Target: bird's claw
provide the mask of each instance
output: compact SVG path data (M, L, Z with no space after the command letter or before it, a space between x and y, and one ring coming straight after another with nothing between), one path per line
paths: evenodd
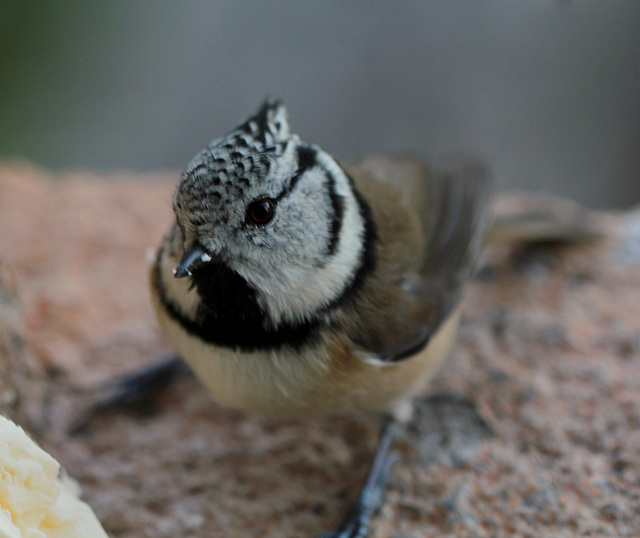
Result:
M369 524L373 515L382 503L383 495L389 480L391 469L400 457L397 453L391 452L385 458L382 467L374 482L365 486L358 499L352 507L346 519L340 527L334 530L321 534L316 538L366 538L368 534Z

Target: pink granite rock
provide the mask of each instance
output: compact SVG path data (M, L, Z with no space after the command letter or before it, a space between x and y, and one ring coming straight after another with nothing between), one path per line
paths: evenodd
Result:
M194 379L185 378L162 394L151 415L113 413L97 418L83 436L69 437L67 427L92 398L94 384L144 363L168 347L153 316L147 289L147 251L158 244L171 219L170 198L177 173L101 175L77 171L54 175L25 164L0 165L0 256L14 268L25 316L27 349L3 347L1 392L6 395L7 379L23 394L33 375L20 369L23 353L29 353L42 377L46 371L47 398L32 397L49 420L41 442L81 484L88 500L112 537L309 537L334 526L359 488L375 445L376 422L364 416L281 422L216 407ZM398 446L404 457L396 466L384 507L374 520L371 538L445 536L455 537L640 536L640 212L599 216L605 239L591 244L523 251L503 246L489 248L482 259L482 269L466 291L459 343L450 360L425 392L424 411Z

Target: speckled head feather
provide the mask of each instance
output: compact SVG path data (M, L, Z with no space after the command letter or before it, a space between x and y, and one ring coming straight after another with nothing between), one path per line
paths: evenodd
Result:
M271 167L276 161L281 159L288 143L291 139L286 110L279 101L266 101L256 114L225 136L214 140L190 161L182 175L174 195L174 210L185 216L185 222L200 227L209 223L213 224L228 223L230 218L229 211L231 201L245 200L250 186L258 184L268 176Z
M365 204L354 192L350 178L334 159L320 148L304 142L290 132L285 107L279 102L267 101L258 112L225 136L215 140L193 158L182 175L174 194L173 205L185 252L197 245L199 260L208 263L213 259L225 265L225 270L241 277L264 316L265 324L276 326L284 322L299 322L320 314L327 305L336 301L357 278L363 265L370 232ZM271 212L267 223L251 221L251 205L266 204ZM203 279L195 275L194 280L204 290ZM177 275L189 274L187 268L181 268Z

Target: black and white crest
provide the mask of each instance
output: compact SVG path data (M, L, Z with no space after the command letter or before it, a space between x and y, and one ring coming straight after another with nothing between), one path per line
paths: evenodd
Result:
M181 236L181 250L185 253L175 274L183 277L188 275L203 302L219 315L233 311L245 314L249 308L267 331L287 324L292 327L325 317L326 308L337 301L361 279L364 268L369 266L373 225L369 222L367 205L355 191L351 180L337 162L319 147L304 142L290 132L285 107L279 102L267 101L258 112L225 136L215 140L193 158L184 171L174 193L173 206ZM215 280L215 291L209 277Z
M232 201L245 198L250 185L255 185L268 176L272 166L281 161L288 144L291 140L285 107L279 101L266 101L257 113L225 136L214 140L190 161L183 173L174 198L174 206L179 210L190 212L192 216L192 223L197 226L213 220L215 224L228 222L227 209ZM203 214L200 210L204 205L207 214Z

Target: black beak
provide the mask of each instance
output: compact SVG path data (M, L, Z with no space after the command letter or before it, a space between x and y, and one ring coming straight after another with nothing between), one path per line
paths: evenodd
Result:
M173 273L176 278L181 278L187 276L192 276L193 272L206 265L215 261L219 261L217 256L211 255L199 242L195 242L191 248L187 250L178 264Z

